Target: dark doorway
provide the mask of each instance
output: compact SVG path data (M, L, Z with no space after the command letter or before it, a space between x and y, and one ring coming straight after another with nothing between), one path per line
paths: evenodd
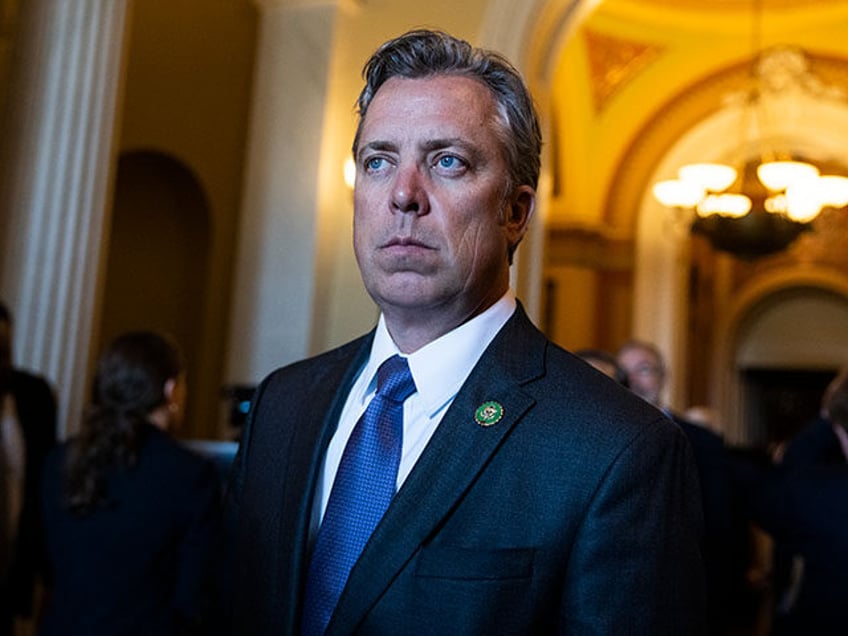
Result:
M188 389L186 420L180 436L203 437L214 419L211 409L218 406L217 381L212 385L204 372L210 365L203 357L202 341L209 237L209 212L206 197L196 177L184 164L173 158L157 152L135 152L122 155L118 165L101 322L99 350L117 334L130 330L146 329L167 333L177 341L186 359Z
M837 373L836 369L818 370L807 370L764 368L750 368L742 370L744 404L744 414L746 425L759 446L765 448L789 439L818 415L824 390Z

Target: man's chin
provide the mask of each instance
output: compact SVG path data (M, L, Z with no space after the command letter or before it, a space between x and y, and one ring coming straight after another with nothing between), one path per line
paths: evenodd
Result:
M439 295L432 285L422 280L412 280L399 284L382 285L368 290L372 298L379 307L384 310L407 311L425 311L430 307L439 305Z

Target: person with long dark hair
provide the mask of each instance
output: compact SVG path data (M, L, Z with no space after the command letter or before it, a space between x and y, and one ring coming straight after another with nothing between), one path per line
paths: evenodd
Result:
M0 300L0 636L8 636L26 631L30 625L33 614L36 583L44 574L39 549L42 543L42 527L39 508L41 481L45 458L56 441L56 403L53 388L46 379L16 366L13 359L13 317L6 305Z
M178 444L168 432L181 420L185 397L185 380L180 353L169 340L152 332L133 332L117 337L99 358L91 403L83 419L81 432L49 456L44 476L43 503L48 557L52 570L52 584L41 629L41 635L167 635L187 633L199 620L201 591L218 522L220 492L214 465Z

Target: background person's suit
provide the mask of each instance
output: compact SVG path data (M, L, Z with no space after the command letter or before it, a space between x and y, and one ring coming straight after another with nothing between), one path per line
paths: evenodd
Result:
M831 421L819 416L797 434L789 443L778 466L760 474L752 499L757 521L775 540L774 561L775 606L773 620L773 633L779 636L814 634L824 636L844 634L848 629L843 609L848 603L848 533L845 528L848 517L848 466Z
M44 512L48 550L53 571L54 588L47 605L41 635L50 636L174 635L200 618L202 586L209 572L211 552L219 527L220 485L212 463L188 450L160 430L150 425L143 427L144 440L136 465L126 470L113 470L106 476L110 503L80 518L66 508L64 500L64 468L68 445L61 446L49 456L44 479Z
M725 634L728 628L735 586L744 578L744 569L732 561L738 554L740 541L747 541L748 529L741 515L737 514L732 491L730 457L720 436L673 413L669 413L672 420L680 427L691 445L699 479L705 527L704 552L707 587L707 610L711 634Z
M40 500L41 479L45 458L56 441L56 402L51 388L43 378L13 368L9 377L8 390L13 398L25 446L25 466L23 498L17 533L17 541L8 572L0 604L6 621L13 615L29 616L32 611L34 586L37 575L43 573L42 546L43 529L41 521Z
M777 609L774 624L774 634L832 636L848 632L844 609L848 603L848 533L845 528L848 517L848 466L843 463L778 468L772 471L756 500L757 520L775 539L784 555L800 559L797 586L788 603L785 594L781 600L787 606Z
M701 519L700 502L690 450L683 434L656 410L547 340L519 308L481 357L355 565L330 624L327 634L565 633L694 634L704 628L702 565L698 542ZM370 335L328 353L274 372L257 390L228 493L236 557L229 589L234 604L232 634L297 634L308 558L307 535L321 462L350 387L369 352ZM488 428L475 423L475 409L491 399L503 405L503 419Z

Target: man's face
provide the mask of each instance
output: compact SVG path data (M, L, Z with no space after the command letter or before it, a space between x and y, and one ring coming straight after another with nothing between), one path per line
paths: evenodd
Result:
M486 86L467 77L438 76L424 79L392 78L381 86L370 105L362 125L357 155L357 174L354 201L354 248L365 286L389 320L433 316L461 323L492 304L506 291L509 283L508 246L517 242L524 233L536 196L531 186L521 186L507 193L507 167L500 138L496 104Z
M655 405L660 405L661 396L664 380L664 371L662 365L653 352L639 347L632 347L624 350L618 355L618 362L627 375L629 387L632 391L647 401Z

